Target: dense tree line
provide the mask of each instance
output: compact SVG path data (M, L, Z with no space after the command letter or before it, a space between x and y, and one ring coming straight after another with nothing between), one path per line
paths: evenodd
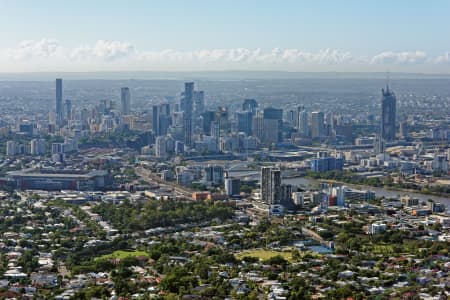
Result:
M151 200L144 204L132 204L128 201L124 201L122 204L114 205L103 203L94 207L93 212L100 214L104 220L109 222L116 228L125 233L149 229L158 227L173 226L179 224L194 222L210 221L216 218L223 220L230 219L233 215L233 209L219 202L183 202L172 200L163 201Z

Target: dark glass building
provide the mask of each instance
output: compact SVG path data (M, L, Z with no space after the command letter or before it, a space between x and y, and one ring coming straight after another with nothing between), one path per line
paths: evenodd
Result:
M396 98L394 92L390 91L388 86L386 86L386 89L382 89L382 101L381 105L382 109L380 134L382 139L386 141L391 141L395 140L396 130Z

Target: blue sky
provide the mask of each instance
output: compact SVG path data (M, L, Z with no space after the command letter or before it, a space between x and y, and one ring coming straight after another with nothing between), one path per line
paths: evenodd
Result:
M0 65L4 71L51 71L55 70L80 71L133 69L166 70L239 69L267 69L309 71L355 71L377 71L389 69L402 71L449 72L450 30L450 1L438 0L431 1L399 0L355 1L351 0L319 1L210 0L206 1L194 0L188 1L174 0L148 1L80 0L74 1L28 0L0 1Z

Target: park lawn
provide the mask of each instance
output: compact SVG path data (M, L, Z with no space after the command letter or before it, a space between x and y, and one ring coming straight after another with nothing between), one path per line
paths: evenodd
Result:
M290 261L292 261L292 253L290 252L275 251L271 250L256 249L254 250L247 250L236 254L235 256L239 259L241 259L246 256L260 258L258 259L265 260L277 256L282 256L285 260Z
M110 254L100 256L100 257L95 258L95 260L110 259L114 259L116 258L121 259L129 257L135 257L144 256L149 257L148 253L144 251L131 251L117 250Z

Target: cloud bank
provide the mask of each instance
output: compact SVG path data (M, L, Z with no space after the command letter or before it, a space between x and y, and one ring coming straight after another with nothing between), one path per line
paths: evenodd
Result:
M227 70L253 70L321 71L326 70L359 71L374 71L390 69L397 70L446 70L450 62L450 51L434 57L423 51L417 50L399 52L387 51L370 56L355 55L349 52L336 49L325 49L314 52L303 51L299 49L287 49L275 48L270 50L241 48L223 49L202 49L191 51L181 51L170 49L155 51L148 51L139 49L129 42L100 40L92 44L81 45L73 48L65 47L52 39L23 41L15 47L0 49L0 63L3 67L3 72L18 71L91 71L114 70Z

